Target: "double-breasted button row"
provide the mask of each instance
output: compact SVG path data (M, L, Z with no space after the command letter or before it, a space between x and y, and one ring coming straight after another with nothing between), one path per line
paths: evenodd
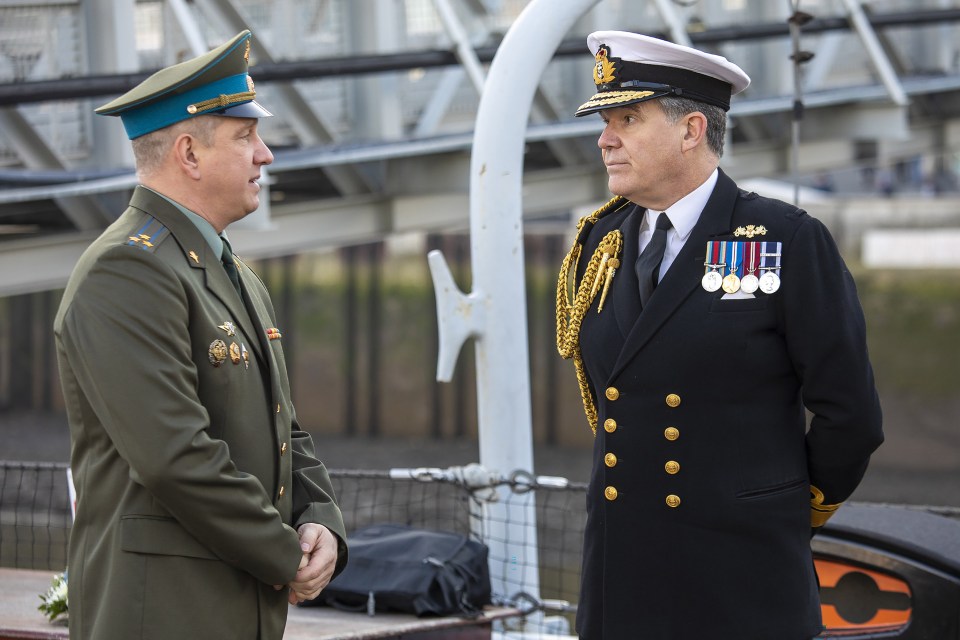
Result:
M667 474L674 475L680 472L680 463L674 460L668 460L664 465L664 469ZM669 408L677 408L681 403L681 397L677 394L671 393L665 396L665 402ZM676 441L680 435L680 431L675 427L671 426L664 429L664 437L669 441ZM679 506L681 502L680 497L674 494L670 494L666 496L665 501L668 507L675 508Z
M607 388L604 393L605 397L610 401L615 401L619 398L620 394L619 390L612 386ZM604 495L607 500L612 501L617 499L618 491L614 486L610 485L604 489ZM609 418L604 421L603 428L608 433L614 433L618 427L616 420ZM604 463L609 469L617 465L617 456L611 452L604 455Z

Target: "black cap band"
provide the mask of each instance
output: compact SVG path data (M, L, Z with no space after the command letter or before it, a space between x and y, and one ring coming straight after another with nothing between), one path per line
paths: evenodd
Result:
M617 82L596 85L599 93L629 89L651 90L661 95L670 94L695 100L729 110L732 88L730 84L722 80L681 68L647 64L618 60Z

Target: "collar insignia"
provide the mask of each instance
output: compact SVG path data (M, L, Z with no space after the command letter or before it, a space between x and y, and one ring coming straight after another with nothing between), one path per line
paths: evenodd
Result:
M188 252L188 256L197 264L199 264L199 259L198 254L194 251L192 250Z

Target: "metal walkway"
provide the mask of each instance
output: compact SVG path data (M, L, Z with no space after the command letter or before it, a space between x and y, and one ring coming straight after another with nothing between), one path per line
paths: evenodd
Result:
M489 63L505 31L528 3L523 0L143 0L66 0L55 2L0 0L0 296L61 288L80 251L119 213L135 180L129 146L117 121L92 116L92 108L141 80L149 71L202 52L245 27L255 34L252 72L263 100L279 116L265 121L264 136L275 152L268 204L231 233L246 258L275 256L370 240L398 233L458 229L468 227L468 174L478 97ZM953 0L877 0L867 7L858 0L799 1L800 10L813 15L800 29L802 49L815 54L801 74L804 111L797 162L800 180L811 186L822 176L906 170L919 188L927 177L951 176L960 138L959 8ZM584 36L592 30L612 27L646 32L720 53L740 63L753 77L752 87L734 103L724 170L738 178L791 179L790 134L794 111L792 46L788 21L796 3L755 0L651 0L645 3L602 0L567 34L537 86L524 159L524 214L527 220L565 217L606 199L605 175L595 145L601 122L597 119L573 120L572 111L592 89Z

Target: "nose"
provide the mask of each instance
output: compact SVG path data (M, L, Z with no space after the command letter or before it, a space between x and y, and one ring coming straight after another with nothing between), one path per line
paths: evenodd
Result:
M255 163L259 165L268 165L272 163L275 158L269 148L258 135L257 138L258 139L259 147L255 155Z
M607 123L597 141L598 147L602 150L616 146L618 142L618 138L611 130L610 124Z

